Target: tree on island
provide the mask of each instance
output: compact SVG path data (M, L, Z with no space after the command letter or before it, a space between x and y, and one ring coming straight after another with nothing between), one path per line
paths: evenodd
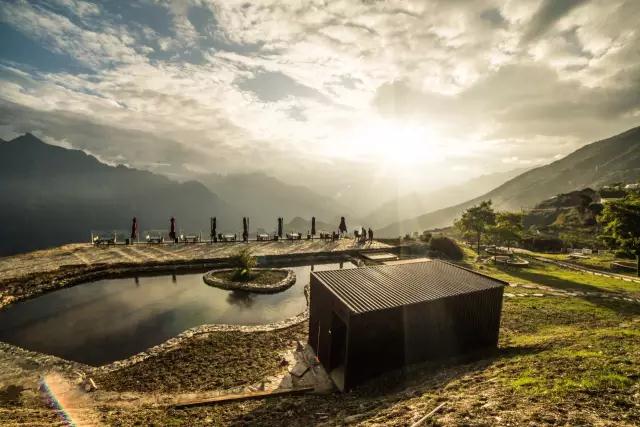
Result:
M614 242L623 250L633 253L636 257L636 263L637 275L640 276L640 199L632 194L623 199L610 202L605 204L602 213L598 219L602 226L603 237Z
M496 215L492 207L492 200L480 202L480 205L472 206L463 213L462 217L455 222L455 226L464 234L473 234L476 236L477 244L477 252L480 256L480 246L482 235L487 232L488 228L496 224Z

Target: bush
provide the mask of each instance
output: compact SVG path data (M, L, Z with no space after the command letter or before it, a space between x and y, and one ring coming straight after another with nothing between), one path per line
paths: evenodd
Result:
M248 248L243 248L234 257L234 262L238 267L233 276L234 280L243 281L250 280L252 276L251 274L252 270L257 264L257 259L252 254L251 250Z
M564 245L563 241L560 239L551 237L545 238L540 238L530 237L522 240L523 247L526 249L539 252L560 252Z
M440 253L441 253L446 257L453 260L462 260L464 255L462 250L455 241L447 237L432 237L430 241L430 245L431 249Z

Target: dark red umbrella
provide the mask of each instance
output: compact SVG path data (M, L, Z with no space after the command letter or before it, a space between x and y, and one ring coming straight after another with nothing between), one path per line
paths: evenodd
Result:
M243 217L243 241L247 242L249 233L248 232L249 224L249 220L247 217Z
M138 228L137 219L136 217L133 217L132 221L131 234L131 239L132 241L136 239L137 237Z
M169 237L173 240L175 240L176 236L175 227L175 218L173 217L171 217L170 222L170 230Z

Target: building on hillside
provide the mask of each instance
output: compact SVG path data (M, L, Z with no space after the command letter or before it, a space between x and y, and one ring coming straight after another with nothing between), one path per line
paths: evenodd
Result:
M430 260L408 264L384 265L345 270L315 272L311 274L310 299L309 343L338 388L344 391L386 371L422 361L439 359L497 347L502 304L503 289L506 283L444 261Z

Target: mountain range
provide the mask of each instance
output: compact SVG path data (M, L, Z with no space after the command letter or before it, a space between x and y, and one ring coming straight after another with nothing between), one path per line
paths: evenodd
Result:
M209 229L209 216L217 216L220 223L239 222L240 214L199 182L177 183L163 176L122 166L110 166L83 152L46 144L30 133L0 144L0 195L2 199L0 214L0 255L4 255L72 242L89 242L91 231L129 230L133 215L139 219L139 231L154 229L168 230L170 216L176 217L178 230L192 232Z
M375 228L383 227L403 219L412 218L422 214L445 206L449 206L469 200L485 193L514 177L524 173L528 168L520 168L507 171L484 175L460 184L428 192L417 191L395 198L384 203L363 218L362 222Z
M338 225L340 216L350 216L351 210L334 199L315 192L304 186L289 184L260 172L253 173L221 175L215 174L198 176L199 181L245 216L250 216L252 228L261 228L270 232L277 228L277 217L283 217L286 225L292 218L301 217L309 221L312 216Z
M378 231L377 236L395 237L410 232L448 226L467 208L482 201L491 199L497 209L510 210L533 207L539 202L555 195L589 187L598 188L604 185L617 182L637 182L640 178L640 126L615 136L586 145L563 158L546 165L532 169L508 181L483 195L449 207L433 211L416 217L395 222Z

